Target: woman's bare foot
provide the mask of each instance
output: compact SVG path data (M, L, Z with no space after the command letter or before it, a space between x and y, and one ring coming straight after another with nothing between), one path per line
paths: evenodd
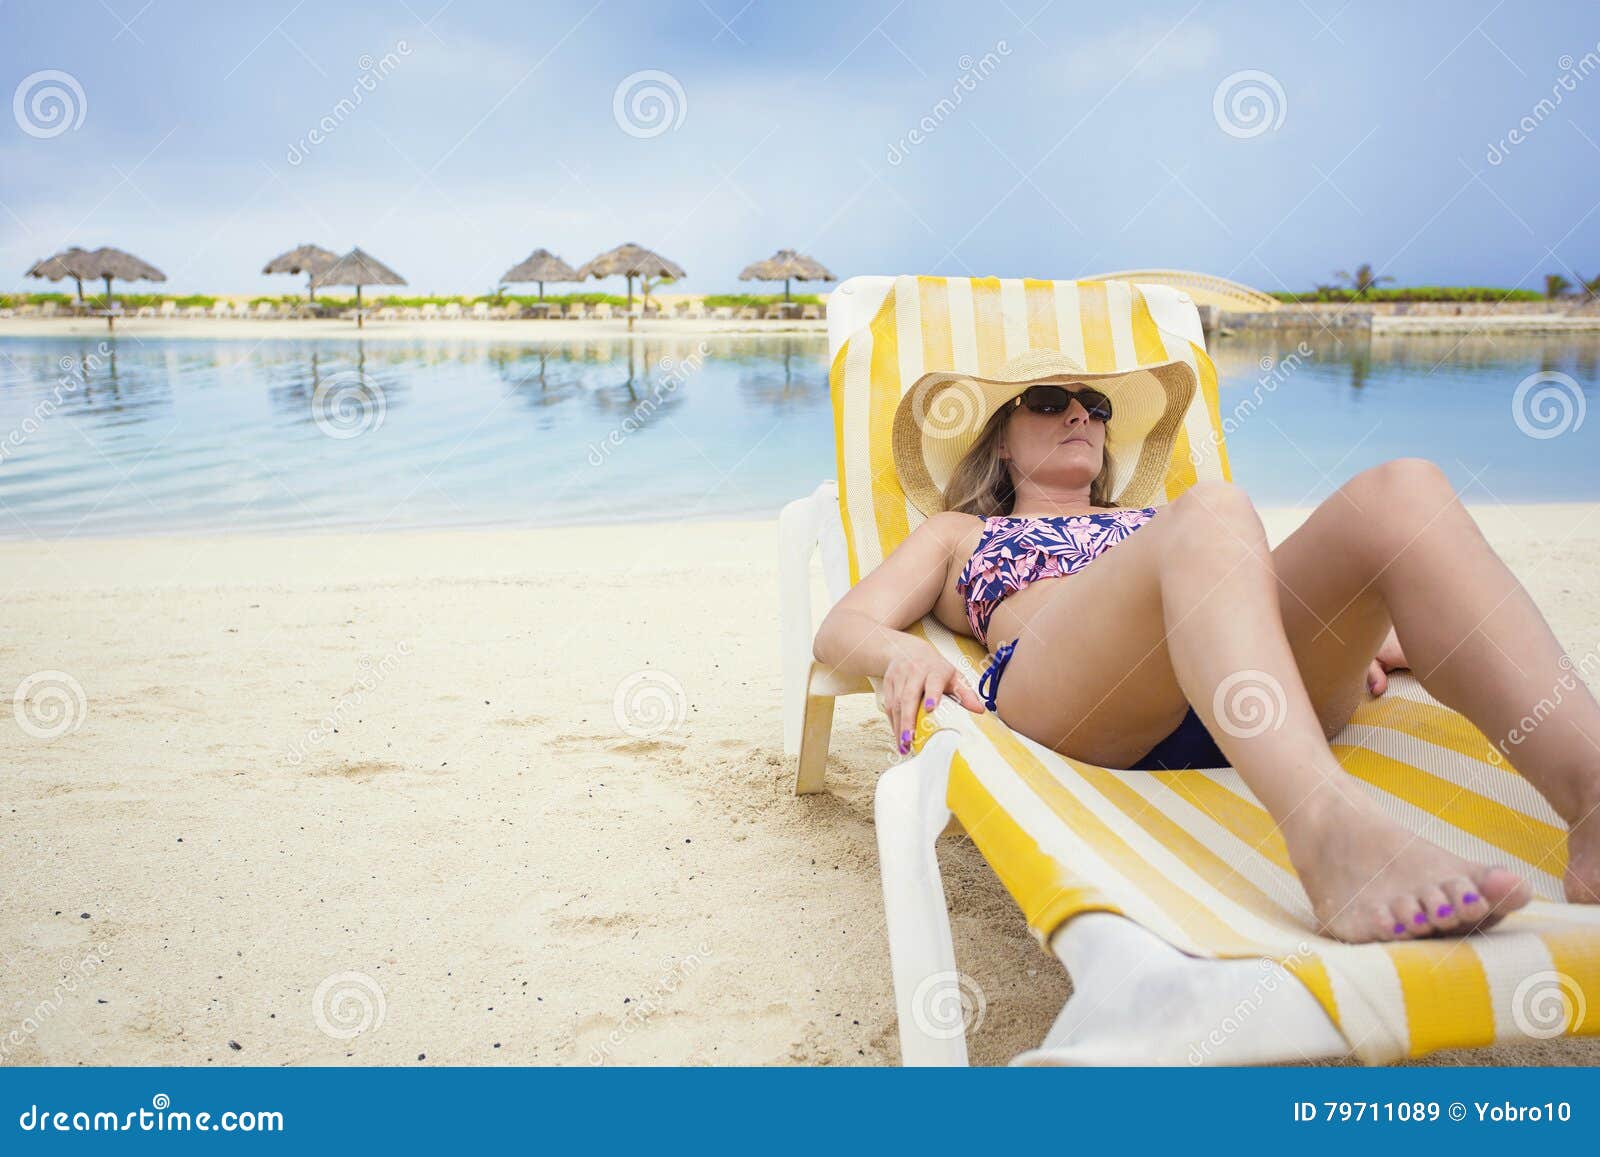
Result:
M1568 850L1568 862L1564 878L1565 899L1573 903L1600 903L1600 801L1576 813L1578 817L1575 822L1569 821Z
M1392 822L1356 785L1330 780L1325 789L1295 810L1282 825L1290 856L1311 901L1322 934L1350 942L1398 940L1487 927L1507 912L1526 904L1533 894L1527 884L1506 868L1481 865L1454 855Z

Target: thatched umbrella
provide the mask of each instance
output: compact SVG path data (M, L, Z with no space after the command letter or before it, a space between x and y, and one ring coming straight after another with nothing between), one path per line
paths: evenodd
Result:
M628 307L631 315L633 292L632 284L635 277L680 279L686 276L685 271L674 262L633 243L627 243L594 258L577 270L576 279L581 281L590 277L599 278L620 275L628 279Z
M813 281L832 281L836 280L829 270L814 259L791 249L781 249L769 259L756 262L746 267L739 276L741 280L775 281L782 280L785 285L785 302L791 299L790 280Z
M114 318L111 312L112 280L166 282L166 277L163 272L143 260L125 252L111 247L103 247L91 252L77 251L75 256L71 250L57 256L64 260L68 275L76 278L103 278L105 283L106 315L109 327L113 327Z
M321 273L313 275L312 283L315 287L355 285L358 327L362 328L364 321L361 306L361 290L363 285L407 285L406 281L397 273L356 247Z
M56 281L70 277L75 281L77 290L76 299L83 301L83 278L96 276L89 271L88 260L93 254L74 245L50 257L37 262L27 272L26 276Z
M338 255L317 245L303 244L272 259L263 269L263 274L285 274L298 275L303 272L308 274L308 300L315 301L315 276L323 272L339 260Z
M539 284L539 299L543 300L545 282L572 282L581 280L581 276L560 258L542 247L534 251L526 260L507 271L500 280L504 284L534 282Z

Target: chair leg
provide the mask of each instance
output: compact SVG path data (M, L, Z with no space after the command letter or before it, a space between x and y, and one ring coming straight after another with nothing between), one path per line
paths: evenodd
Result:
M822 514L816 492L785 505L779 517L779 551L780 645L783 670L784 754L793 755L801 751L813 640L810 563L819 543Z
M825 696L807 695L803 705L803 715L795 789L795 795L819 793L825 790L826 763L830 748L832 724L836 699L830 695Z
M951 819L946 800L950 764L957 743L954 733L940 732L931 737L918 756L889 770L879 779L875 800L875 815L902 1059L906 1066L966 1066L967 1058L965 1034L970 1018L970 983L957 972L945 897L937 861L936 840Z

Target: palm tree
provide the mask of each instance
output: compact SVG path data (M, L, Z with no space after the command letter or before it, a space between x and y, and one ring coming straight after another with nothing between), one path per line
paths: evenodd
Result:
M1572 288L1572 283L1566 278L1559 274L1548 274L1545 278L1545 297L1550 300L1555 300L1568 295Z
M1600 298L1600 275L1595 276L1597 277L1582 280L1582 286L1588 296L1591 300Z
M1394 278L1386 276L1374 276L1372 266L1366 262L1356 267L1354 275L1344 271L1335 272L1334 277L1348 284L1358 297L1365 296L1367 292L1384 282L1392 282Z

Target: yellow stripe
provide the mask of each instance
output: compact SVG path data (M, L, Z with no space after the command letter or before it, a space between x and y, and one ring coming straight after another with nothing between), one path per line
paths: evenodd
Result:
M1336 758L1348 772L1405 801L1444 822L1556 876L1561 876L1566 864L1565 831L1528 816L1444 778L1371 750L1340 743L1330 745Z
M1141 365L1169 360L1166 348L1143 293L1136 287L1132 288L1132 327L1137 360ZM1187 422L1179 424L1170 456L1165 481L1165 492L1169 501L1179 496L1198 480L1197 470L1190 457L1191 450Z
M1005 365L1006 357L1002 303L999 278L973 278L971 282L976 330L976 345L980 374L995 374Z
M908 531L905 512L905 500L893 462L891 440L894 415L900 398L898 335L893 311L884 311L874 320L870 368L868 453L872 471L872 502L882 556L886 558L904 539Z
M1060 348L1058 327L1056 317L1055 287L1053 282L1029 279L1023 282L1027 305L1027 322L1029 346L1034 349L1055 350Z
M982 817L963 827L1012 896L1017 898L1029 926L1045 938L1069 918L1086 911L1102 911L1123 914L1097 887L1068 875L1056 859L1043 851L1032 837L996 802L959 753L952 760L947 803L956 815Z
M922 277L918 280L922 324L923 362L926 370L949 369L955 365L951 339L951 321L948 282L941 278Z
M1600 954L1596 948L1594 929L1542 933L1540 937L1550 955L1563 998L1567 1003L1568 1014L1565 1032L1574 1035L1600 1035Z
M1085 368L1093 373L1117 370L1109 314L1107 287L1104 283L1080 282L1078 286L1079 313L1085 353Z
M1449 749L1474 760L1516 774L1483 734L1462 715L1439 704L1423 702L1402 697L1377 697L1360 704L1350 720L1354 723L1390 728L1417 739Z
M1274 925L1301 928L1295 915L1278 903L1247 877L1126 783L1122 777L1127 774L1069 760L1080 776L1213 888L1261 919Z
M1231 480L1231 469L1221 417L1217 371L1214 362L1198 347L1193 348L1199 371L1200 385L1215 438L1221 479L1226 482Z
M1343 1027L1339 1014L1339 1007L1327 967L1319 957L1295 953L1279 959L1279 963L1293 976L1306 986L1321 1005L1330 1019L1342 1033Z
M1417 1057L1442 1048L1474 1047L1492 1044L1495 1038L1494 1012L1484 967L1469 941L1459 940L1389 944L1385 946L1398 976L1406 1010L1410 1041L1410 1056Z
M998 718L986 715L978 722L982 732L1008 766L1066 828L1092 848L1197 943L1209 946L1220 955L1262 955L1262 946L1237 932L1192 896L1149 865L1124 840L1082 805ZM1026 911L1041 912L1051 910L1055 903L1055 896L1012 894ZM965 828L988 823L989 815L957 812ZM1068 761L1071 770L1081 775L1091 769L1074 761ZM1042 925L1034 930L1046 939L1055 929ZM1013 877L1021 875L1020 866L1007 866Z
M836 474L839 497L838 502L846 545L851 586L859 582L862 576L854 529L847 500L847 482L850 472L846 459L845 412L848 389L845 366L850 344L847 340L836 353L830 372L830 386L832 397L837 467Z
M1254 851L1291 874L1295 872L1280 830L1266 810L1250 802L1199 771L1149 772L1159 777L1161 782L1243 842Z

